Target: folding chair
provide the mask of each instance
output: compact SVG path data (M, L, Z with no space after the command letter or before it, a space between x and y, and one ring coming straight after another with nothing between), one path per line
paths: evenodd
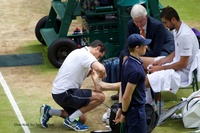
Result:
M192 86L193 92L200 90L199 89L199 88L197 76L197 68L193 70L192 75L193 76L192 79L191 88ZM181 87L184 89L185 89L185 87Z

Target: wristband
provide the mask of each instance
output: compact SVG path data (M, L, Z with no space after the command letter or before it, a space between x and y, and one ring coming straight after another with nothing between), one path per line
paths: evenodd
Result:
M122 110L122 103L118 103L118 108L121 108Z
M122 111L121 114L124 116L128 115L127 114L127 110L126 112Z

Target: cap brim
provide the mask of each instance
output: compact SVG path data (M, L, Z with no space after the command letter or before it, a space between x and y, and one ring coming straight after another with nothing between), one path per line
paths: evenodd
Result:
M151 39L145 39L145 41L141 44L145 45L149 45L151 43Z

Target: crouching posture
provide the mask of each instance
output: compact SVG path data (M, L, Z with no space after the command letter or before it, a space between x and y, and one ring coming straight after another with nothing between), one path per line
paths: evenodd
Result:
M71 128L76 131L85 131L89 129L89 126L85 125L86 117L84 114L90 111L98 106L105 100L105 96L95 85L94 90L88 89L80 89L83 82L85 78L91 74L93 70L97 72L100 78L106 77L106 72L104 67L98 60L106 53L106 48L105 44L98 40L96 40L88 46L82 47L84 48L74 50L68 55L60 68L58 73L53 83L52 94L53 99L59 106L63 108L62 110L53 108L49 105L43 104L40 109L41 114L40 121L42 127L47 128L48 124L47 123L52 116L58 116L64 118L64 126Z

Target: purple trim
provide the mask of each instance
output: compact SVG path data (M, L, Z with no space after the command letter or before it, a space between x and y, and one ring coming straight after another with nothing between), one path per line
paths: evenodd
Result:
M200 31L196 30L198 29L192 28L191 28L196 35L196 36L200 36Z

